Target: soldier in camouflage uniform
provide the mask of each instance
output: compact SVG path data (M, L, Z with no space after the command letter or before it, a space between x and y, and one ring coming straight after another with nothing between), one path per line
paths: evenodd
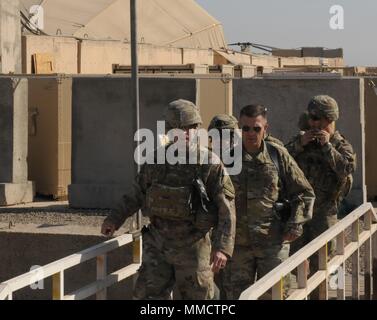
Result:
M233 256L224 270L222 282L222 299L238 299L241 293L255 282L288 258L290 243L299 237L302 233L302 225L310 219L314 202L314 192L304 175L294 160L281 145L265 141L267 127L266 108L259 105L250 105L243 108L240 115L240 125L242 129L243 146L242 157L242 170L239 175L231 176L236 192L236 214L237 218L235 247ZM291 206L285 216L279 211L277 204L283 197L289 200Z
M229 176L225 175L223 164L202 163L197 164L146 164L142 166L141 171L137 176L133 191L125 195L117 207L105 220L102 227L102 233L111 236L125 221L129 217L140 209L151 221L148 227L143 229L143 259L134 291L134 299L169 299L174 285L178 288L182 299L212 299L214 294L213 273L225 267L228 258L232 256L235 232L234 189ZM202 123L198 110L194 104L185 100L178 100L169 104L165 114L165 118L169 129L180 128L185 132L187 148L191 147L187 138ZM193 180L201 179L209 198L206 208L213 208L205 213L202 208L195 207L193 185ZM215 158L208 149L198 148L198 153L209 153L210 159ZM211 247L211 233L212 231L213 247ZM166 152L170 144L163 147Z
M324 95L320 95L312 98L308 106L308 112L303 114L300 119L299 124L301 132L291 142L287 144L287 148L290 153L296 160L314 189L316 197L313 214L313 218L304 228L304 235L300 241L295 244L295 251L321 234L337 222L337 215L339 202L348 192L346 188L350 189L352 174L355 170L356 166L356 159L352 146L339 132L335 130L335 122L339 117L339 110L337 102L331 97ZM317 256L313 256L310 260L310 268L313 273L318 269L318 260ZM335 248L335 240L328 244L328 250L329 254L333 252Z

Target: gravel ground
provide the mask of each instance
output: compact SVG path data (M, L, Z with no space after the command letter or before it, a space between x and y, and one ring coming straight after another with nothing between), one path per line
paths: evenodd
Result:
M62 224L68 224L88 226L94 226L92 227L100 226L105 217L109 214L110 210L94 210L72 209L67 206L47 206L49 207L35 208L0 208L0 222L16 224L26 224L30 223L37 224L49 224L53 225Z

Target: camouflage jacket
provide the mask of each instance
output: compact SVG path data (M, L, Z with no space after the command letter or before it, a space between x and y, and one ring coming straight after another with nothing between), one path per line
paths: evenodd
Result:
M122 200L107 218L119 228L124 223L126 219L141 209L144 215L150 216L147 209L149 200L150 191L155 183L173 188L186 187L191 188L193 179L199 174L203 181L211 203L215 209L216 221L216 225L213 229L212 239L214 248L221 251L230 256L232 255L235 235L235 224L234 189L229 176L225 174L225 170L222 164L212 164L211 159L209 164L194 165L188 164L179 164L173 165L167 164L147 164L143 165L140 172L137 176L132 191L123 196ZM204 237L207 232L200 230L195 224L195 214L185 219L169 219L153 216L151 217L150 231L154 233L155 239L160 239L160 244L169 247L179 247L190 246L196 241ZM176 203L179 199L173 199L171 202L166 204L167 210L176 207ZM205 152L209 153L209 158L217 157L207 149L201 148L201 152ZM163 204L157 202L156 206L163 207Z
M279 155L283 171L280 175L266 147L266 142L263 142L262 149L257 155L252 155L243 150L243 164L241 173L236 176L231 176L236 192L236 212L237 216L236 237L236 245L247 245L259 243L269 245L266 243L282 243L282 239L285 232L292 228L296 228L301 226L311 218L314 199L314 192L303 173L294 160L288 153L285 148L275 144L273 144ZM274 206L279 197L279 193L283 192L280 181L284 176L285 196L291 203L291 214L288 222L283 222L274 208Z
M330 139L330 144L321 145L317 143L311 143L303 147L301 144L301 135L296 136L286 147L290 153L295 159L314 189L316 197L314 211L325 209L327 215L333 215L337 214L337 207L339 199L347 182L347 177L355 171L356 167L356 156L350 143L337 131Z

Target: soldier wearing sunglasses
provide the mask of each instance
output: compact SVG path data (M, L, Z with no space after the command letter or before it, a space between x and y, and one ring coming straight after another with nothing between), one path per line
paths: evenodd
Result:
M325 95L320 95L312 98L309 103L306 115L306 125L300 129L303 130L287 145L287 149L296 160L314 189L316 197L313 214L313 218L305 227L304 236L301 241L295 243L296 250L311 241L329 228L337 222L337 215L339 203L347 194L350 190L352 182L352 174L355 170L356 166L356 161L355 154L351 145L335 128L335 123L339 117L339 108L337 103L332 97ZM318 268L318 259L314 255L310 260L310 270L315 273ZM335 240L328 244L328 254L333 252L335 247Z
M260 105L248 105L241 110L239 124L242 129L242 141L243 145L242 158L242 170L240 174L231 176L236 192L236 215L237 215L235 244L233 256L225 268L222 275L222 289L221 296L225 299L238 299L241 293L257 280L261 278L289 257L290 243L298 238L302 233L302 225L310 219L314 202L314 192L301 170L285 148L272 142L266 141L268 124L267 119L267 109ZM282 197L290 202L290 209L287 216L283 217L277 209L276 205Z

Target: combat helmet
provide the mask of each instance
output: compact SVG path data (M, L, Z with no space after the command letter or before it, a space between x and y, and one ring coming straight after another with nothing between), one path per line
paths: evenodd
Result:
M331 121L335 121L338 120L339 116L339 108L337 103L336 100L331 97L327 95L318 95L313 97L310 101L308 105L308 110L309 116L323 117L326 118Z
M188 127L195 125L199 125L203 123L198 109L196 105L190 101L181 99L170 102L164 112L164 117L166 124L167 129L180 128L180 129Z
M225 129L235 130L238 129L238 121L234 116L225 114L219 114L221 115L216 115L211 121L209 125L208 130L209 131L212 129L216 129L220 130Z

